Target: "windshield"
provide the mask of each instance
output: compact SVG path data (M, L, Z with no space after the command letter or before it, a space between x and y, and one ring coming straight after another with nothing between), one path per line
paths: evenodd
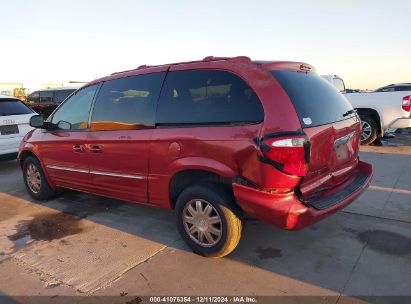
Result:
M29 114L33 113L31 109L24 105L20 100L12 99L0 99L0 116L20 115L25 114Z
M327 124L346 119L349 115L356 115L352 107L348 100L331 84L315 73L310 73L290 71L273 71L272 74L278 80L289 96L294 106L303 127L312 127Z

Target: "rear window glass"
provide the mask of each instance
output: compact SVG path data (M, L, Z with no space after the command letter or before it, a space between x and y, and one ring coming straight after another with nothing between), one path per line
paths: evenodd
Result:
M53 103L53 91L41 91L40 94L40 103L47 104Z
M289 71L272 71L274 77L278 80L289 96L294 106L303 127L312 127L327 124L338 121L344 120L348 116L355 114L350 112L353 108L347 99L331 84L318 75L313 73L309 73Z
M191 70L189 71L181 71L171 72L167 75L160 99L157 112L157 124L166 125L219 124L217 125L232 124L253 123L262 121L264 116L263 108L255 92L239 77L229 72L212 70Z
M25 114L29 114L33 113L31 109L24 105L21 101L13 99L0 99L0 116L19 115Z
M63 102L71 93L75 91L76 90L56 90L54 93L54 102L59 103Z

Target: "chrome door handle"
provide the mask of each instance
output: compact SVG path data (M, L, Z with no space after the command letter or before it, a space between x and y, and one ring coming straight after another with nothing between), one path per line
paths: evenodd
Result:
M103 151L101 147L102 146L96 145L90 145L90 152L93 153L102 153Z
M74 145L73 147L73 151L77 153L83 153L87 150L86 149L85 145L80 144L78 145Z

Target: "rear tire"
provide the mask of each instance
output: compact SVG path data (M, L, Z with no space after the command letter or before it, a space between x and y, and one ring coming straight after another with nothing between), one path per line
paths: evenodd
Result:
M23 177L26 188L31 197L38 200L46 200L52 198L56 193L50 186L45 176L44 172L40 163L38 159L32 156L28 156L23 163Z
M361 144L364 145L369 145L375 141L377 139L378 135L378 126L376 121L372 118L368 116L360 116L361 124Z
M240 240L242 232L242 222L239 211L235 206L232 197L219 185L210 183L191 186L183 191L179 196L176 203L176 220L178 229L181 236L187 245L197 254L207 257L222 257L227 255L235 249Z

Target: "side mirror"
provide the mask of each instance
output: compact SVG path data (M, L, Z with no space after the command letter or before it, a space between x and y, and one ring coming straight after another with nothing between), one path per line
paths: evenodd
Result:
M45 123L44 118L40 115L35 115L30 118L30 123L29 121L30 126L34 127L35 128L45 128Z

